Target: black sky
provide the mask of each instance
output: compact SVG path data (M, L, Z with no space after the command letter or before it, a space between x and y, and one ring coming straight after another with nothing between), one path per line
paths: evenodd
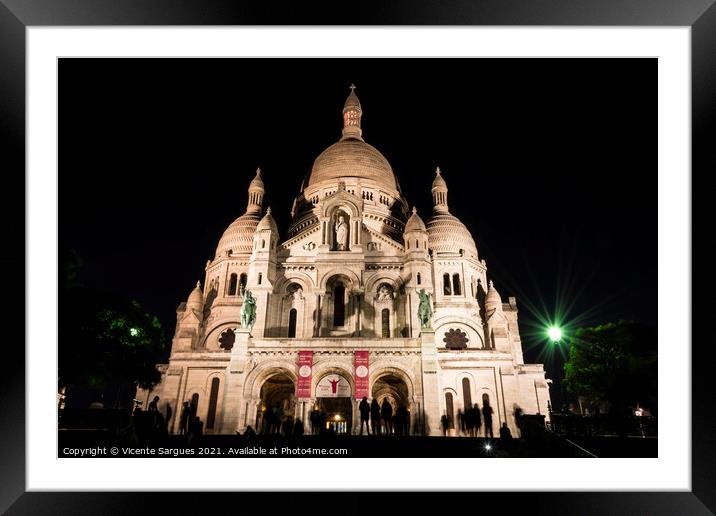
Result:
M502 297L517 296L526 360L545 361L549 377L555 366L538 353L545 345L534 336L535 309L551 316L560 304L572 303L566 322L582 314L579 325L590 325L626 318L657 324L657 61L648 59L60 59L59 76L59 236L85 260L82 283L136 298L147 310L159 316L169 342L174 327L176 306L184 301L198 278L203 282L206 259L212 259L222 231L246 209L246 188L257 166L262 167L269 205L285 237L292 201L318 153L340 138L342 105L353 82L363 107L363 136L391 162L407 200L427 221L431 210L430 187L436 165L440 166L448 185L450 210L468 226Z

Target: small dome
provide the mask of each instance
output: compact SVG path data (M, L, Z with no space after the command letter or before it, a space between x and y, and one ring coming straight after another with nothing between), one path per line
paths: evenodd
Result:
M354 110L360 112L362 112L361 106L358 98L355 92L355 85L350 85L351 92L347 98L345 102L343 111L345 112L349 110Z
M253 191L257 190L263 192L265 191L264 184L261 175L261 169L257 168L256 172L256 176L251 180L249 187L249 191Z
M266 230L270 230L278 235L278 228L276 223L274 219L271 214L271 208L269 207L264 217L260 221L256 228L256 231Z
M478 257L475 241L467 228L459 219L448 212L438 212L433 215L427 223L428 239L428 246L435 252L444 252L457 253L462 249L466 255L476 258Z
M496 310L502 311L502 303L501 296L495 288L491 279L489 285L489 289L486 298L485 305L486 311L491 313Z
M319 155L314 162L309 180L308 186L325 181L333 181L344 180L348 178L354 178L374 181L380 186L392 192L398 191L398 185L391 166L386 159L377 149L361 140L353 139L344 139L330 146Z
M412 231L426 231L426 227L423 221L419 216L415 207L413 207L412 215L409 218L405 226L405 233Z
M447 191L447 185L441 174L441 170L438 166L436 170L436 175L433 181L432 186L433 191L437 189Z
M240 216L225 230L218 244L216 251L216 258L225 256L226 252L231 250L233 254L250 254L253 249L253 237L261 218L259 212L251 212Z
M187 308L195 310L201 310L203 305L203 295L200 287L200 283L198 280L196 286L192 291L189 296L187 300Z

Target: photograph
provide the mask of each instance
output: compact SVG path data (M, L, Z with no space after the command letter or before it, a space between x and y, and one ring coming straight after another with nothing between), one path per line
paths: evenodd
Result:
M80 58L60 57L57 62L58 230L57 449L58 458L283 458L430 457L453 458L659 458L657 385L660 362L658 355L658 58Z

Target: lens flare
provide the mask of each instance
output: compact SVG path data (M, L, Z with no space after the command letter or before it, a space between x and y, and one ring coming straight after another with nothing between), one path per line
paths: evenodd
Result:
M548 335L549 339L553 342L558 342L561 340L562 336L562 331L559 327L553 326L548 329Z

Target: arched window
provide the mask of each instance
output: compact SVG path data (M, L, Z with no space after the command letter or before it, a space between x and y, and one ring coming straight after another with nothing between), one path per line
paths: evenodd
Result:
M419 243L417 238L415 241L415 248L418 249L419 247Z
M444 295L451 295L450 275L446 272L443 276L443 285Z
M448 428L454 428L454 413L453 400L453 396L451 392L445 392L446 413L448 417L449 423Z
M422 284L421 283L421 275L422 274L418 273L417 274L416 280L418 285Z
M336 327L340 327L344 326L345 322L345 287L342 285L337 285L334 290L334 308L333 325Z
M297 311L295 308L292 308L289 312L288 333L288 338L296 338Z
M453 291L454 295L461 295L461 287L460 278L459 274L455 273L452 277L453 287Z
M228 295L236 295L237 287L237 274L233 272L230 276L228 292Z
M261 241L261 247L262 249L265 248L265 241L263 238Z
M386 308L381 311L382 331L382 338L390 338L390 310Z
M490 344L491 348L489 349L495 349L495 341L494 332L491 332L491 342Z
M196 415L198 406L199 399L199 395L198 393L194 393L191 398L190 405L190 423L193 421Z
M260 285L262 284L262 273L259 272L258 277L257 284Z
M215 421L216 411L220 381L219 378L213 378L211 383L210 396L208 410L206 418L206 429L213 429Z
M474 279L471 283L471 297L474 298L476 297L475 286Z
M247 275L244 273L243 272L240 276L239 285L240 283L240 289L242 289L242 290L246 287L247 281Z
M470 382L468 378L463 378L462 380L463 396L463 400L465 409L472 407L471 397Z

